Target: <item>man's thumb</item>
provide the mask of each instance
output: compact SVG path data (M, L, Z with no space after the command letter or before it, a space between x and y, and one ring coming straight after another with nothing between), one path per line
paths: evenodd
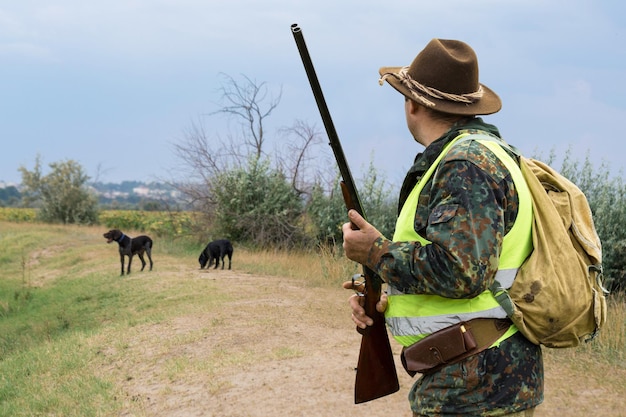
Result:
M368 224L367 223L363 217L355 210L351 209L348 214L350 221L359 229L360 229Z

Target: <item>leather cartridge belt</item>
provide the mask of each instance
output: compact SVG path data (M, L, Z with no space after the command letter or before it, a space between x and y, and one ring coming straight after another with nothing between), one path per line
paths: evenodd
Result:
M431 334L410 346L403 348L401 356L402 363L406 371L412 376L418 373L426 374L434 372L447 365L453 364L488 348L500 338L508 330L512 323L509 319L493 319L479 318L455 324Z

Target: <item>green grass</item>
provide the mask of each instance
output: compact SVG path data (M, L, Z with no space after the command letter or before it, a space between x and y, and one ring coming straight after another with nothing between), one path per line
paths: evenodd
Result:
M115 391L112 383L89 374L89 364L94 358L95 354L84 341L87 334L79 332L70 332L47 341L32 343L30 348L25 348L9 356L0 362L1 375L0 380L0 415L5 416L49 415L84 416L113 415L118 407L115 400Z
M212 281L157 280L161 285L155 288L151 280L141 279L140 263L135 256L132 275L120 277L116 245L106 245L98 228L2 223L0 227L0 252L2 256L0 287L0 416L45 415L82 416L113 415L120 406L113 382L92 375L88 370L98 359L100 347L84 342L95 334L105 331L123 331L144 323L158 322L174 314L217 305L228 301L215 295ZM168 262L177 258L164 254L155 246L156 267L152 274L156 278L177 266Z

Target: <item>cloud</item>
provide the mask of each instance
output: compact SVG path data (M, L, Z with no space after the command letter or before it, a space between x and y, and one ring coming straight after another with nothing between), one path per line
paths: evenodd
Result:
M504 105L502 112L487 119L497 124L510 141L547 148L572 142L592 145L594 154L622 155L624 148L612 126L623 118L626 105L626 51L620 44L625 37L624 2L579 0L510 0L407 2L395 7L372 0L268 0L261 2L253 0L208 1L204 0L131 0L88 1L74 0L19 0L0 4L0 92L0 138L13 146L10 153L0 153L0 180L15 180L18 162L33 161L38 149L49 162L68 155L84 164L88 172L98 163L117 168L108 172L111 180L133 179L159 173L172 157L169 143L176 140L195 117L215 111L221 72L237 77L242 74L283 92L283 98L268 127L272 132L299 119L322 125L289 26L300 23L340 137L358 156L357 161L369 161L371 153L389 177L400 177L420 147L413 144L404 124L401 100L393 90L377 85L379 66L408 64L432 37L464 39L478 51L482 81L501 95ZM209 132L224 135L222 120L207 119ZM142 170L129 169L149 150Z

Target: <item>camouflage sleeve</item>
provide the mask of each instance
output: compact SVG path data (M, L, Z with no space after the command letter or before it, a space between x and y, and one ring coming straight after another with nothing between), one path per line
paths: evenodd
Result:
M450 298L463 298L474 297L487 289L492 282L498 267L499 255L507 219L504 212L507 204L508 171L493 154L477 142L452 150L446 157L432 181L432 188L428 183L421 194L415 222L416 228L432 244L422 245L417 242L393 242L385 238L378 239L371 250L368 264L389 284L406 293L434 294Z

